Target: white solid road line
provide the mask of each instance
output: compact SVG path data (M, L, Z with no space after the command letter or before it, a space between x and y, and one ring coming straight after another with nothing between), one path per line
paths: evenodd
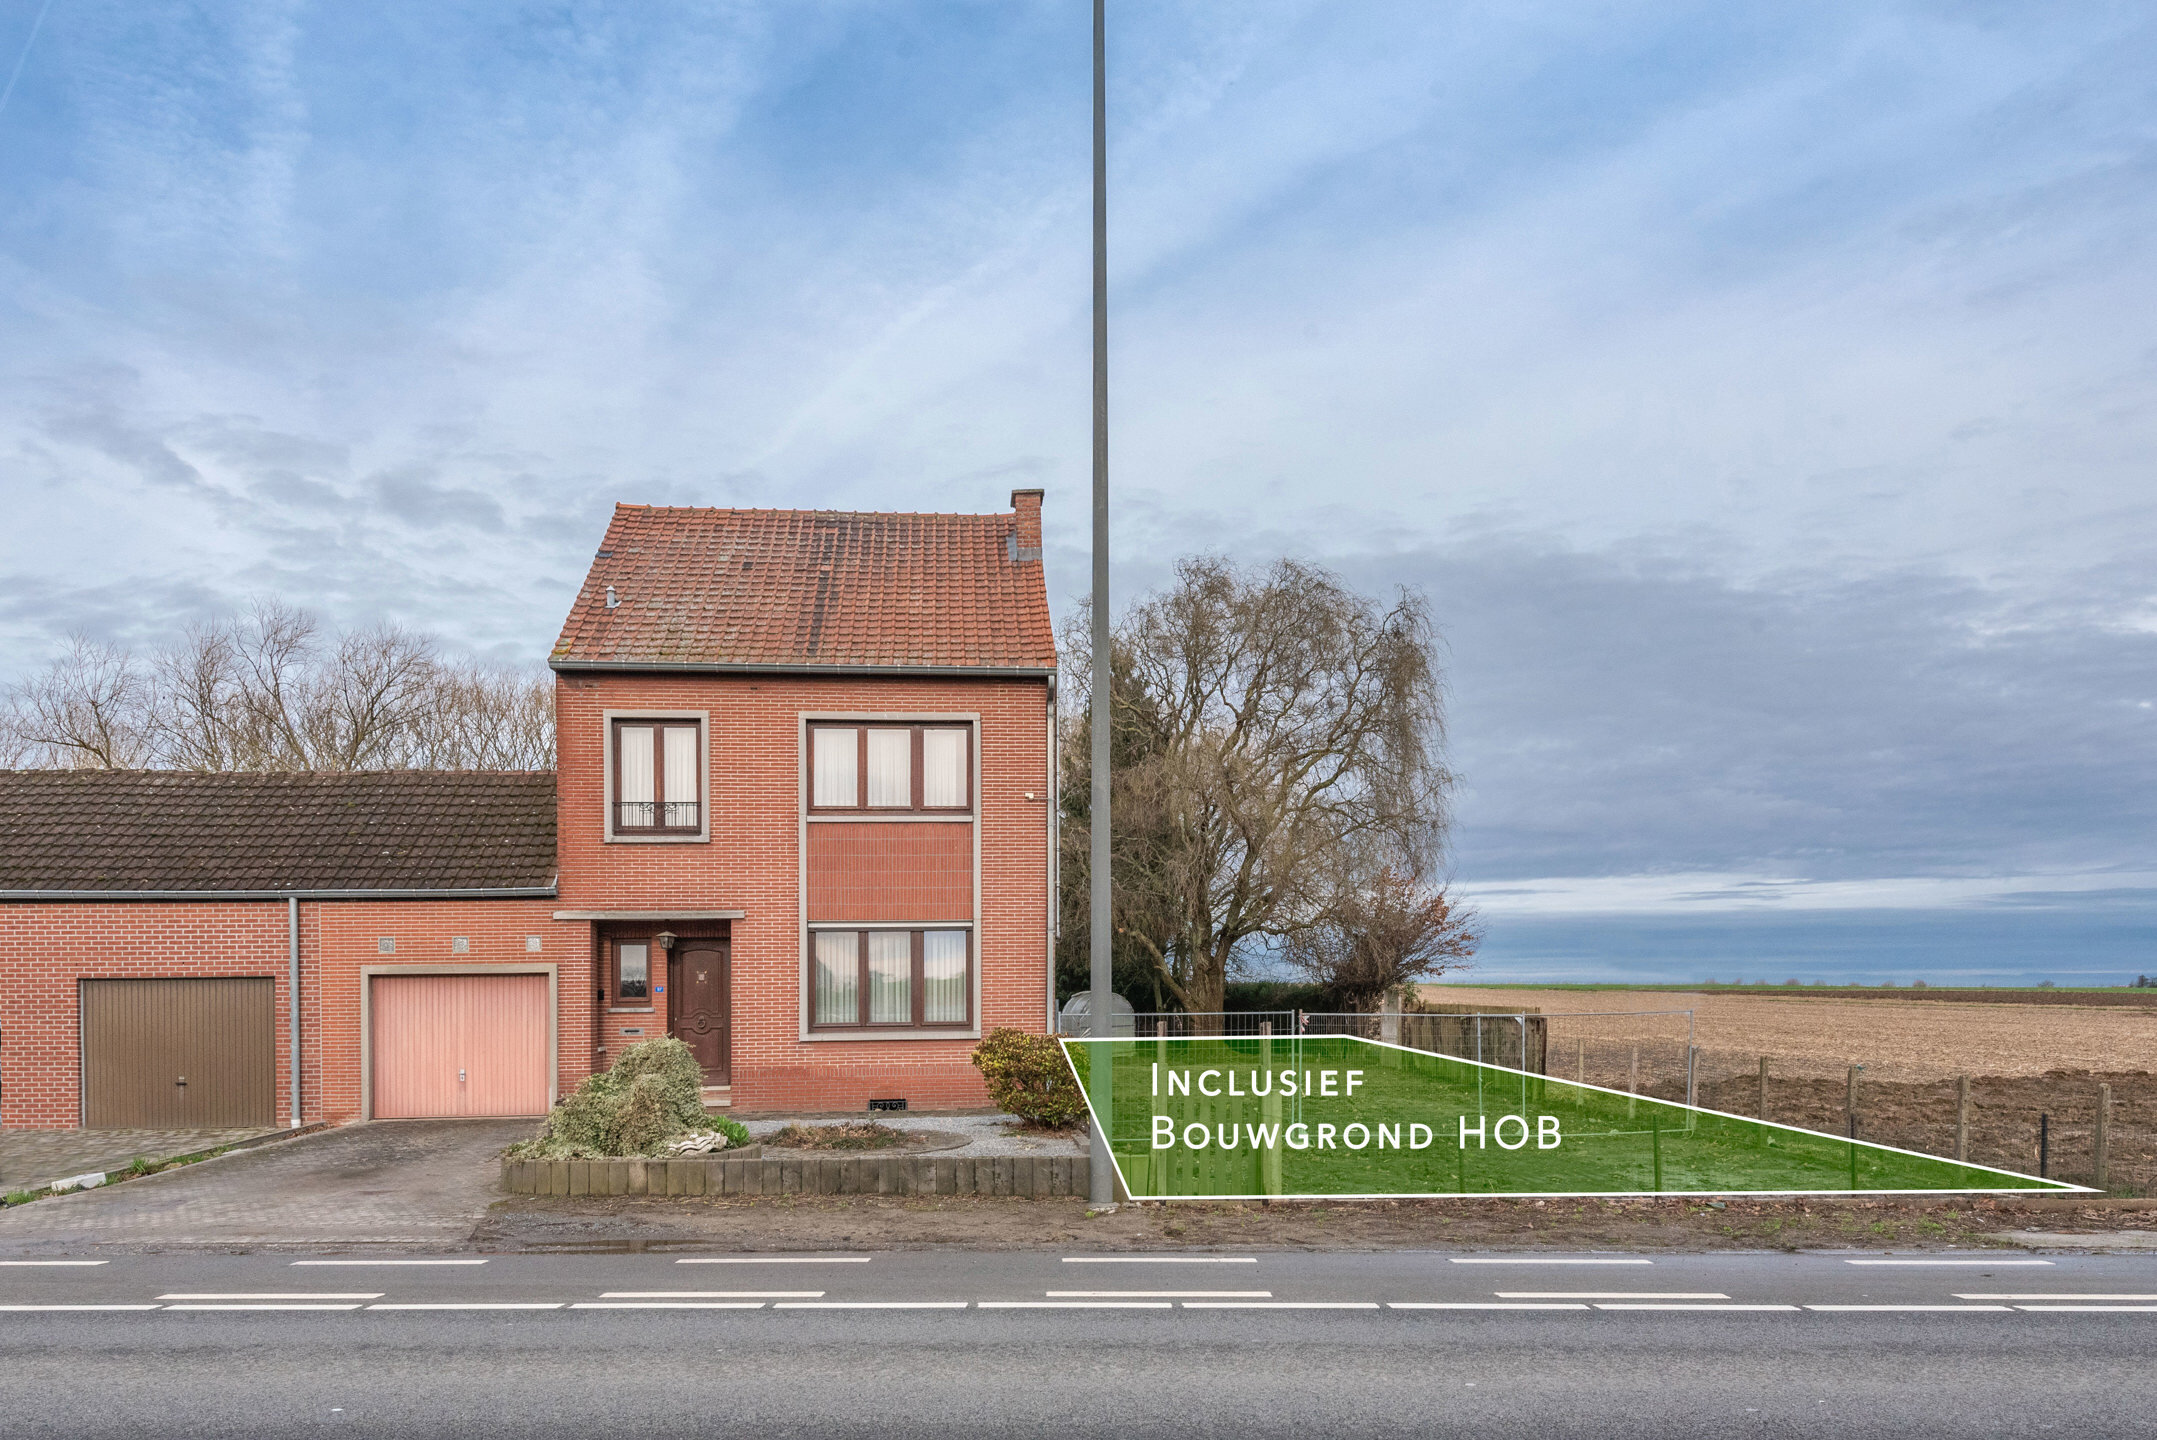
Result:
M128 1311L137 1312L158 1310L158 1306L154 1304L0 1304L0 1313L26 1313L100 1311Z
M1590 1308L1587 1304L1576 1302L1387 1302L1387 1309L1403 1310L1551 1311L1585 1311Z
M1493 1293L1500 1298L1513 1299L1611 1300L1729 1300L1730 1296L1721 1292L1595 1292L1499 1291Z
M1039 1301L976 1301L976 1308L983 1309L1124 1309L1169 1310L1175 1308L1170 1301L1107 1300L1043 1300Z
M816 1299L825 1297L826 1291L766 1291L653 1290L649 1291L603 1291L601 1298L611 1300L724 1299L743 1300Z
M573 1303L567 1307L576 1310L758 1310L764 1308L764 1302L758 1301L586 1301Z
M483 1266L489 1262L484 1258L462 1259L406 1259L355 1259L297 1260L290 1262L293 1267L359 1267L382 1266L426 1267L456 1266L460 1267Z
M2157 1301L2157 1294L2038 1293L1957 1293L1956 1298L1964 1300L2049 1302L2144 1302Z
M18 1268L41 1267L55 1268L70 1267L94 1267L109 1264L104 1260L0 1260L0 1268Z
M1167 1255L1152 1256L1062 1256L1062 1263L1100 1264L1257 1264L1256 1257L1230 1257Z
M329 1301L380 1299L384 1292L256 1292L204 1293L189 1292L162 1294L156 1298L162 1301Z
M2012 1307L2005 1305L1977 1304L1809 1304L1804 1307L1807 1311L1828 1312L1887 1312L1968 1313L1973 1312L2012 1313Z
M1189 1310L1244 1309L1347 1310L1378 1310L1379 1302L1263 1301L1185 1301L1182 1308Z
M2061 1305L2018 1305L2017 1309L2026 1313L2157 1313L2157 1306L2116 1305L2118 1306L2065 1304Z
M1845 1259L1844 1263L1855 1266L1884 1267L1971 1267L1984 1268L2007 1267L2049 1267L2055 1263L2049 1260L2034 1259L1858 1259Z
M1653 1261L1648 1259L1618 1258L1491 1257L1450 1257L1449 1263L1479 1265L1586 1265L1607 1266L1611 1265L1640 1266L1652 1265Z
M858 1256L816 1257L690 1257L676 1259L675 1264L814 1264L869 1263L873 1256Z
M284 1312L307 1311L355 1311L361 1308L358 1303L205 1303L169 1304L163 1308L164 1313L187 1312Z
M368 1311L507 1311L556 1310L564 1308L564 1302L425 1302L421 1303L380 1303L367 1306Z
M1050 1298L1070 1298L1217 1299L1272 1299L1271 1290L1050 1290L1043 1293Z
M772 1308L776 1310L840 1310L851 1309L964 1310L970 1302L960 1301L929 1302L884 1301L796 1301L775 1303Z
M1769 1312L1797 1312L1800 1307L1794 1304L1694 1303L1671 1303L1661 1302L1639 1303L1599 1303L1594 1308L1606 1311L1708 1311L1727 1312L1746 1311Z

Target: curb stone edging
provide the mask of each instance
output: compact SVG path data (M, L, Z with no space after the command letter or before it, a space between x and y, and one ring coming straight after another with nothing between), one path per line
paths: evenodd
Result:
M931 1155L783 1158L763 1156L577 1160L501 1160L501 1185L507 1193L558 1196L859 1195L981 1195L1035 1198L1086 1196L1090 1183L1089 1157L1024 1156L942 1157Z

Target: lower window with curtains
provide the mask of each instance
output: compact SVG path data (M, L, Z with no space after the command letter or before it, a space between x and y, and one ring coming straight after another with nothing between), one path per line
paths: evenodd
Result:
M846 928L813 930L810 937L813 978L811 1025L816 1030L937 1029L965 1030L971 1028L972 973L971 932L963 929Z

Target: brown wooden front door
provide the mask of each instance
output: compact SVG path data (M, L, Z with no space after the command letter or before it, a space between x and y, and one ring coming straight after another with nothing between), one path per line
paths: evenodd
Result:
M685 937L677 942L669 958L670 1034L688 1044L702 1067L706 1085L730 1084L730 966L728 941Z

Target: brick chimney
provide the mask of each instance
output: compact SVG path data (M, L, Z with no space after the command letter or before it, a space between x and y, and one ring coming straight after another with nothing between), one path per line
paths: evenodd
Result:
M1014 562L1037 561L1042 557L1042 536L1041 513L1044 491L1040 489L1022 489L1011 492L1011 504L1016 513L1017 527L1011 543Z

